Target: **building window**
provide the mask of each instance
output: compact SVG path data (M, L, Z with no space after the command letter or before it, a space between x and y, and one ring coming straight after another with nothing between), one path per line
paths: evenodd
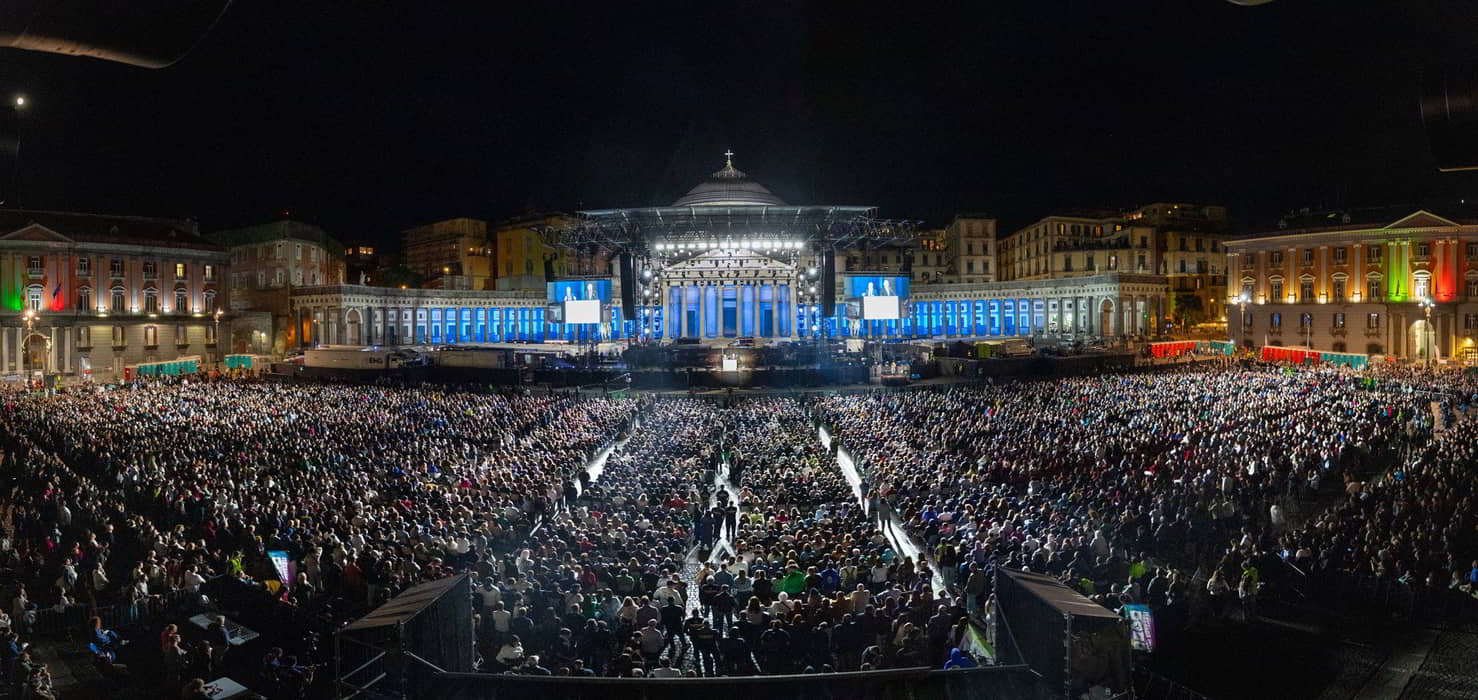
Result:
M1300 300L1305 303L1313 302L1314 297L1314 286L1312 281L1302 281L1300 285Z
M1269 255L1269 262L1273 265L1281 265L1283 262L1283 253L1280 251L1272 251Z
M1465 284L1466 290L1466 295L1471 298L1478 297L1478 279L1468 279Z
M260 289L266 287L266 275L265 271L260 271L260 269L257 273L257 288Z
M284 270L278 267L275 272L274 286L281 287L284 283Z
M215 345L217 341L217 325L213 323L204 326L205 336L205 341L207 345Z
M302 244L295 244L294 253L294 261L300 262L302 259Z
M1198 252L1205 252L1205 239L1197 238L1195 240L1195 250Z
M1137 257L1137 271L1141 272L1145 272L1147 269L1146 260L1146 256L1143 254L1139 254Z
M144 313L158 313L158 308L157 291L151 287L144 290Z
M206 290L203 294L204 302L203 311L207 313L212 313L215 309L215 301L216 293L212 290Z
M184 346L190 344L187 327L184 325L175 325L175 341L176 345Z
M1270 284L1270 294L1274 303L1280 303L1284 300L1283 289L1283 285L1282 281L1272 281Z
M526 270L525 274L533 274L533 264L531 260L526 260L525 263Z
M1425 276L1419 276L1414 278L1413 283L1413 296L1418 299L1423 299L1429 297L1430 285L1430 279Z
M1376 330L1380 328L1380 313L1369 313L1367 316L1367 329Z
M1342 279L1337 279L1333 281L1333 294L1335 302L1344 302L1346 297L1346 281Z
M1270 315L1270 328L1274 330L1281 330L1281 313L1275 312Z
M974 261L966 261L966 270L967 274L973 274L975 271L975 265Z
M112 329L112 346L121 348L126 346L127 341L126 336L126 329L122 326L114 326Z
M126 304L125 293L124 287L116 286L110 290L111 301L110 299L110 310L115 313L124 313Z
M1473 258L1478 257L1478 243L1473 243L1471 242L1466 244L1466 254L1468 258Z
M90 262L90 258L86 257L81 257L78 259L77 270L78 277L86 277L91 275Z
M1245 329L1250 329L1254 323L1254 314L1251 312L1244 312L1242 320L1242 327Z
M176 289L174 295L174 309L175 313L189 313L188 293L185 288L181 287Z
M1366 302L1378 301L1381 297L1382 287L1382 281L1375 279L1369 279L1367 285L1367 295Z
M1335 312L1333 320L1333 327L1337 329L1341 329L1345 328L1345 314L1342 312Z
M80 348L87 348L91 347L90 327L85 325L76 327L76 345Z
M1342 246L1334 248L1333 255L1335 264L1345 264L1347 261L1347 248Z
M77 304L77 310L83 312L92 311L92 306L91 289L85 286L78 289Z
M43 276L44 262L42 256L29 256L27 262L28 276L31 278L40 278Z
M215 281L215 266L213 265L207 264L203 266L203 280L206 282L211 282Z
M1418 258L1426 258L1429 256L1430 248L1429 243L1417 243L1415 255Z
M1068 272L1073 271L1073 263L1072 259L1070 255L1065 255L1063 259L1063 271Z
M1313 265L1313 258L1314 250L1305 248L1302 252L1302 265Z
M114 278L120 278L124 276L124 263L122 259L110 259L109 267L110 271L110 276Z
M149 347L154 347L158 345L158 330L157 326L149 325L144 328L145 345Z
M1464 314L1464 329L1469 331L1478 330L1478 314L1471 314Z
M310 262L316 263L318 260L318 249L315 247L310 247L309 252L309 258Z
M280 260L284 258L284 244L280 242L275 244L274 249L273 260Z
M143 262L143 273L144 279L157 279L157 264L153 262Z
M1241 297L1249 300L1253 298L1253 282L1249 281L1243 281L1241 288Z
M1369 264L1377 264L1381 263L1383 255L1383 246L1376 244L1369 247L1367 254Z
M301 286L303 281L302 271L298 269L294 269L292 272L292 284Z
M1300 327L1303 329L1307 329L1312 327L1312 315L1309 313L1304 313L1300 315Z
M184 279L186 276L186 265L183 263L176 263L175 266L174 276L178 279Z
M32 285L27 288L26 308L35 311L40 311L42 308L42 287L39 285Z

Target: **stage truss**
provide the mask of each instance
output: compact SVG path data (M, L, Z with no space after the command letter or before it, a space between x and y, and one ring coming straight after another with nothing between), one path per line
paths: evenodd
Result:
M630 253L640 258L677 250L762 248L815 251L846 249L870 249L911 244L916 238L917 221L876 218L876 208L856 206L688 206L581 211L571 224L535 228L548 246L587 255L599 251L606 254Z

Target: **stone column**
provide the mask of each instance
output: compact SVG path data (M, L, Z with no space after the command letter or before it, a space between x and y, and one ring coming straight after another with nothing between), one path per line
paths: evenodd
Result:
M700 282L697 286L698 291L697 328L696 336L701 339L706 337L707 305L707 286L706 282Z
M798 282L797 278L791 278L787 286L788 309L787 314L787 326L789 333L789 337L794 338L798 337L798 323L797 318L799 309L797 307L797 286Z
M0 374L4 374L9 373L11 364L10 351L10 342L11 328L0 327Z
M772 297L771 318L772 328L771 337L779 337L779 324L778 326L780 301L778 291L778 286L772 281L770 285L772 292Z

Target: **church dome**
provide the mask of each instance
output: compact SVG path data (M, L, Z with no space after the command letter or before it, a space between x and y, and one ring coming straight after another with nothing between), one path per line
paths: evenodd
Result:
M728 151L724 168L712 174L708 180L696 186L671 206L677 207L700 206L785 206L784 202L762 185L749 179L746 174L732 166L732 151Z

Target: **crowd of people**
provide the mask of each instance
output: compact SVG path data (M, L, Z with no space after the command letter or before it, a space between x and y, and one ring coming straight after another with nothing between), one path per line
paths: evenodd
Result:
M185 619L213 607L207 597L248 591L277 614L255 624L285 627L256 672L279 697L307 694L325 654L314 640L418 583L464 572L472 576L479 669L495 673L629 677L719 676L969 665L973 615L988 618L992 570L999 565L1050 573L1110 608L1146 602L1173 619L1195 598L1203 614L1255 617L1261 589L1295 575L1320 580L1365 576L1423 589L1472 591L1478 584L1478 526L1472 506L1475 425L1464 417L1478 387L1463 374L1383 367L1367 373L1222 367L797 398L609 398L422 386L285 385L255 381L172 381L4 395L0 427L0 568L13 574L0 620L0 672L12 686L46 698L50 676L25 648L25 637L57 620L90 622L87 649L105 677L193 694L231 658L224 617L193 628ZM109 626L150 622L149 642L131 645ZM267 552L286 551L292 576L273 567ZM918 550L889 537L891 521Z
M972 610L989 599L992 567L1025 568L1054 575L1111 608L1144 601L1166 611L1167 619L1184 619L1192 593L1209 592L1211 612L1255 616L1258 595L1268 585L1303 574L1318 560L1320 568L1383 567L1399 575L1458 576L1457 552L1473 552L1473 524L1460 491L1448 491L1468 469L1463 441L1431 440L1435 420L1453 420L1478 391L1465 374L1390 368L1362 376L1340 371L1223 367L1158 372L827 397L816 407L847 453L858 462L874 504L897 513L913 536L927 544L946 581L965 593ZM1402 463L1414 450L1426 450L1407 472L1369 491L1365 478ZM1416 484L1432 484L1433 490L1408 503ZM1330 499L1343 504L1327 512L1321 506Z
M636 408L632 402L565 396L525 396L473 391L377 386L292 386L266 383L182 381L112 389L85 386L59 393L6 394L0 432L6 496L0 514L7 541L4 566L17 574L10 595L16 611L82 605L94 610L159 611L168 602L199 606L205 581L235 580L276 599L274 606L302 628L319 619L328 630L418 582L461 570L523 542L530 528L556 510L591 457L626 428ZM284 550L296 564L297 576L278 587L264 583L279 578L264 554ZM141 661L160 666L167 687L181 680L167 644ZM108 654L94 654L100 668L114 676L125 666Z

